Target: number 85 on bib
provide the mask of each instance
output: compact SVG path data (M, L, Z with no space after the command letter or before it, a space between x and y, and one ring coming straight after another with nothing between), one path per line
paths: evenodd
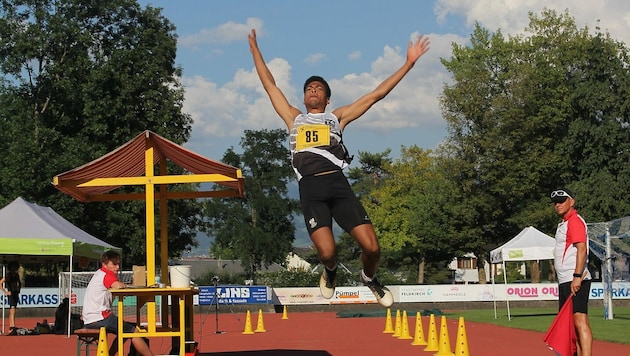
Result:
M326 146L330 145L330 128L328 125L320 124L311 124L309 125L302 125L297 128L296 147L297 150L301 150L307 148L321 146Z

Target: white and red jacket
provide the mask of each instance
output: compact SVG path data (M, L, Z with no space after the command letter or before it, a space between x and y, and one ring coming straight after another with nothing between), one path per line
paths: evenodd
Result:
M109 290L114 282L119 281L115 273L103 267L96 271L89 283L85 292L85 297L82 310L82 316L84 324L90 324L102 320L111 315L112 296Z
M587 251L587 255L584 266L586 273L585 279L590 280L591 276L587 268L588 260L589 243L587 233L587 227L586 223L576 210L572 209L563 219L558 225L555 236L556 242L554 253L554 264L559 282L560 284L573 281L577 258L577 249L573 244L581 242L586 243Z

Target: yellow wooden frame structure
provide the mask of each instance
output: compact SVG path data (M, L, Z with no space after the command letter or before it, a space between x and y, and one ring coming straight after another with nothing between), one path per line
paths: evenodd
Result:
M178 347L182 356L186 353L185 349L186 341L186 337L193 337L193 332L192 328L186 328L187 321L192 323L192 316L185 312L186 307L192 309L192 296L199 292L188 288L143 288L137 289L117 289L111 291L113 295L118 297L117 308L119 337L118 338L118 350L124 350L123 345L124 339L138 337L179 337L179 342ZM124 307L123 300L125 296L130 296L135 297L137 306L136 317L139 318L139 310L145 301L148 306L155 302L155 297L160 296L164 299L170 296L177 297L176 305L171 307L177 307L179 311L177 324L171 326L172 328L165 327L164 323L158 328L155 323L148 321L146 330L136 330L131 333L123 333Z
M206 158L184 148L148 130L143 132L119 148L89 163L53 177L53 184L56 188L80 201L86 202L132 200L145 200L146 208L146 268L148 285L155 284L156 269L155 264L156 245L155 240L155 201L158 200L160 205L160 227L161 233L160 256L162 281L168 284L168 250L167 199L181 199L223 197L244 197L244 179L240 169ZM170 184L181 184L184 183L215 183L212 190L200 190L185 192L169 192L166 187ZM169 160L186 170L191 174L167 175L167 164ZM133 185L145 187L145 193L115 193L116 188ZM149 324L155 324L155 300L147 302L147 316ZM159 163L158 175L154 168Z

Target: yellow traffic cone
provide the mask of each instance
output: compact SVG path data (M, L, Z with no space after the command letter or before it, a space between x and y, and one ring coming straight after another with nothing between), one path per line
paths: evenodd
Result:
M412 343L410 344L415 345L427 345L427 341L425 340L424 335L422 323L421 316L420 312L417 312L416 317L416 321L414 333L414 339Z
M245 328L242 334L254 334L254 331L252 330L251 315L250 311L248 309L246 317Z
M256 330L253 331L257 332L266 332L264 325L263 314L261 309L259 309L258 317L257 326Z
M400 310L397 310L396 312L395 321L394 334L393 332L392 337L399 337L401 332L401 317Z
M287 307L285 304L283 308L283 312L282 319L284 320L288 319Z
M427 345L424 349L424 351L438 351L439 348L438 343L438 338L436 326L435 322L435 318L434 314L431 314L430 316L429 331L427 337Z
M101 327L99 331L99 338L97 350L97 355L100 356L109 356L107 333L105 327Z
M391 312L389 308L387 310L385 328L383 332L384 333L388 333L392 334L394 333L393 324L392 326Z
M438 352L433 355L436 356L454 356L454 354L451 350L451 348L447 326L446 317L442 315L441 321Z
M403 340L412 339L412 338L409 331L407 314L406 309L404 312L403 310L402 322L400 335L398 338Z
M459 317L458 324L458 331L456 341L455 355L460 356L470 356L467 341L465 326L463 317Z

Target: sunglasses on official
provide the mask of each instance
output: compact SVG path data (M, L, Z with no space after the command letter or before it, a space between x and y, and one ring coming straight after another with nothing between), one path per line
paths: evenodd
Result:
M564 197L571 198L571 196L569 194L562 190L556 190L558 191L553 191L551 194L551 198L560 197Z

